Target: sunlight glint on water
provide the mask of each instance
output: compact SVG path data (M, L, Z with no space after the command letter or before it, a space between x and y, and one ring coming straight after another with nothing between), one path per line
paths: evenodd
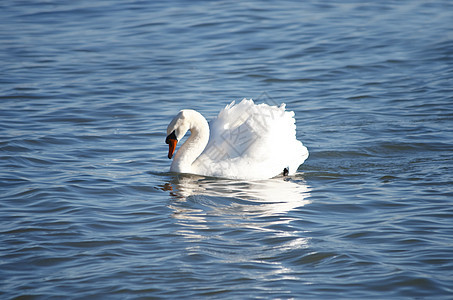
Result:
M452 2L440 1L319 3L315 2L193 2L135 1L11 2L0 3L0 254L0 294L2 299L100 298L207 298L211 299L276 298L360 298L424 298L449 299L453 296L452 205L453 194L452 165L453 133ZM251 182L170 173L165 141L167 124L181 108L196 109L210 121L228 103L245 98L276 105L283 102L296 114L297 136L310 151L310 156L293 177Z

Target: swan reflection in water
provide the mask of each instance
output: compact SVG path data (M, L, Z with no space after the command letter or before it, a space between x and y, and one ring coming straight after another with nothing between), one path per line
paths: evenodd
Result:
M291 219L285 214L294 209L309 204L310 189L301 177L280 177L258 181L247 181L223 179L184 174L178 174L161 188L168 191L174 200L169 207L174 210L173 217L179 220L181 224L196 229L209 228L208 223L214 223L212 217L216 217L216 220L222 219L224 225L255 227L257 222L263 223L267 221L277 223L287 222ZM271 216L275 216L280 218L264 219ZM260 224L266 226L270 224Z
M292 269L280 263L263 260L263 257L275 257L294 251L307 251L309 247L309 238L306 231L290 222L301 219L298 210L309 203L310 189L304 182L302 177L294 176L290 178L282 177L259 181L240 181L179 174L161 188L170 192L172 199L169 206L173 211L173 217L177 228L174 233L187 241L186 252L187 257L204 255L218 261L230 263L254 263L265 266L266 274L270 278L283 274L289 278L294 274Z

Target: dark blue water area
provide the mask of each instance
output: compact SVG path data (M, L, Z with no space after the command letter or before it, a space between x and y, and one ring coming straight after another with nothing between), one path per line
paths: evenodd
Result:
M451 299L453 295L453 2L445 0L425 1L382 1L370 3L359 1L277 1L81 1L5 1L0 4L0 291L1 299L103 298L316 299ZM226 104L252 97L257 103L284 104L295 113L298 137L311 154L295 176L261 181L241 181L170 173L165 140L167 125L179 110L191 107L211 120Z

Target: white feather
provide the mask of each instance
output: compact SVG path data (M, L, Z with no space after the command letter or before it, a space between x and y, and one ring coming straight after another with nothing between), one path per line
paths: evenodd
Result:
M187 127L190 122L191 135L175 156L172 164L171 171L219 177L241 179L267 179L281 174L284 168L288 168L290 175L295 173L300 165L308 158L308 150L301 142L296 139L296 130L294 112L285 110L285 103L279 107L262 104L257 105L251 100L243 99L238 105L233 102L226 106L208 126L201 114L191 110L184 110L186 118L182 122L178 122L177 117L173 120L168 129L168 133L178 129L175 125ZM208 142L205 138L210 131ZM196 128L195 133L192 127Z

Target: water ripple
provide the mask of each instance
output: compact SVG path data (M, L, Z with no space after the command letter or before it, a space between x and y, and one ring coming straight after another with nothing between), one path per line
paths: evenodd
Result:
M58 298L64 295L74 298L366 298L452 298L452 169L451 24L453 8L449 1L438 0L429 2L321 3L310 1L304 3L214 2L167 3L163 1L115 3L110 1L44 2L14 2L0 5L0 24L15 30L0 30L0 103L0 237L2 298ZM284 102L295 112L298 138L309 148L310 158L301 166L296 176L259 182L247 182L169 173L164 140L166 126L177 111L184 108L197 109L211 120L228 102L246 97L273 104Z

